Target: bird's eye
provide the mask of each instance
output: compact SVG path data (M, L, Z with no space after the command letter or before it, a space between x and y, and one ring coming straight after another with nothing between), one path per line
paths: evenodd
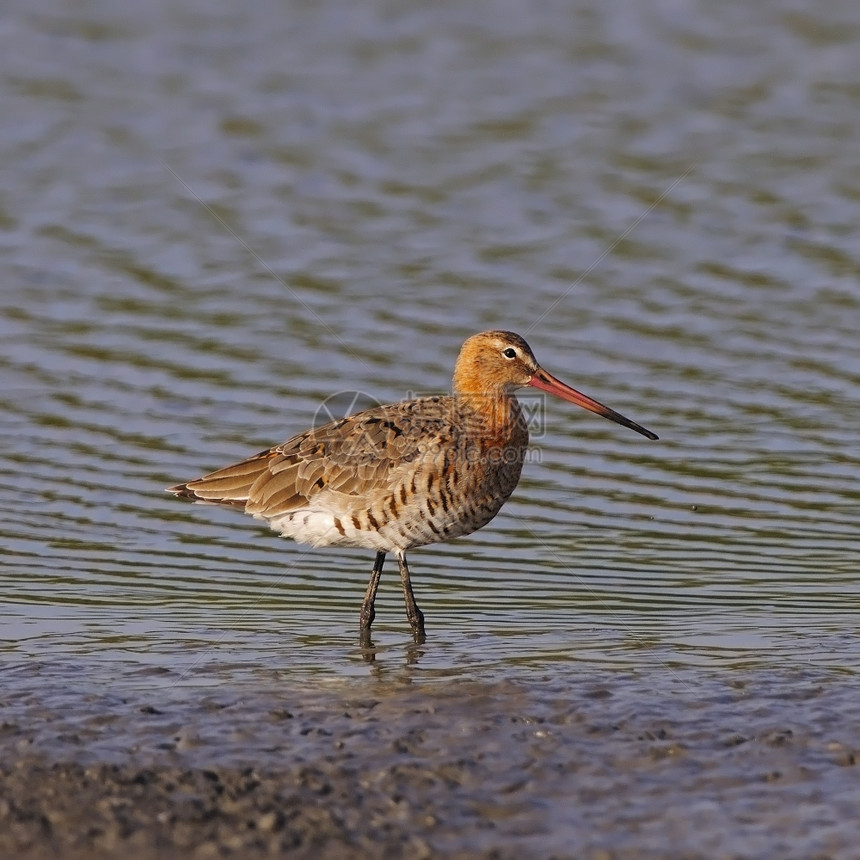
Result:
M502 351L502 355L508 359L515 359L517 354L514 348L510 348L510 347Z

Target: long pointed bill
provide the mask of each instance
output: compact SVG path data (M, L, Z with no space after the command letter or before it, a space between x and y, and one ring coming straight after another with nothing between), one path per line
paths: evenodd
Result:
M541 368L539 368L531 379L529 385L550 393L639 433L651 440L658 440L657 435L625 417L612 409L585 395L558 380Z

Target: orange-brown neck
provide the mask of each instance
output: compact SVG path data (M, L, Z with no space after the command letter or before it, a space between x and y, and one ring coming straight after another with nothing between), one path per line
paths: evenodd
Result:
M489 340L497 340L500 333L491 332L471 337L465 342L456 362L453 379L454 395L472 415L479 435L491 445L526 444L527 434L521 409L514 393L518 386L512 383L509 368L504 364L499 364L498 345L488 346Z
M526 445L528 441L528 434L524 417L519 403L515 395L502 390L467 390L454 388L457 400L466 408L461 412L465 417L471 434L488 447L503 447L509 445Z

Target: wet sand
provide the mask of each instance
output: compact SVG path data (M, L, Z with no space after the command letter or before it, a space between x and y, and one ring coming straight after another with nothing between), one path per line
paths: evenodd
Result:
M6 667L0 709L0 855L28 858L77 857L368 857L840 857L857 856L860 746L860 695L851 676L834 673L673 673L661 668L659 675L565 671L562 677L525 673L513 680L447 682L441 679L263 679L238 686L171 686L170 677L137 678L137 685L98 686L66 666Z

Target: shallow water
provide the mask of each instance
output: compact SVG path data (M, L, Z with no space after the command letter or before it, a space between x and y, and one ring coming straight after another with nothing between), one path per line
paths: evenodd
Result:
M268 684L258 670L325 681L403 671L414 679L504 681L533 672L612 670L646 675L655 689L672 685L675 671L813 670L851 677L859 667L860 257L856 227L860 202L860 11L847 0L808 9L804 3L477 3L404 7L383 2L226 5L39 1L13 6L0 26L0 156L0 358L2 658L8 666L72 664L93 683L139 686L166 670L172 686ZM429 639L417 652L407 630L393 562L385 571L374 631L375 662L357 646L357 612L373 559L365 552L298 548L233 512L182 504L161 490L279 442L360 395L380 403L447 388L458 345L474 331L497 327L523 333L546 369L660 434L655 444L561 401L535 404L534 451L515 496L491 525L469 538L415 552L409 560Z

